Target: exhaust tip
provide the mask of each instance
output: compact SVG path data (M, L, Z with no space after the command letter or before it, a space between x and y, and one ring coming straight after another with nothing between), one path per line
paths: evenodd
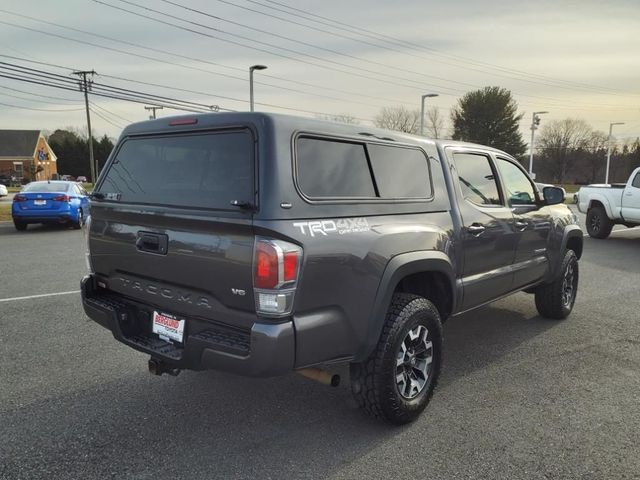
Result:
M176 376L180 373L181 369L171 367L166 363L160 360L152 358L148 360L148 370L152 375L161 376L164 372L172 376Z
M304 369L297 370L297 374L298 373L305 377L318 382L325 385L335 387L339 386L340 382L340 376L337 374L332 374L324 370L317 368L306 368Z

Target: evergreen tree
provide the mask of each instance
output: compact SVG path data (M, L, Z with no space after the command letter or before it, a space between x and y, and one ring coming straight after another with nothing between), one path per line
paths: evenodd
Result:
M523 155L526 150L526 145L523 141L519 128L519 122L524 114L517 114L518 107L509 90L498 87L487 87L483 89L469 92L463 96L452 110L451 115L453 126L453 139L467 141L489 146L500 149L516 157Z

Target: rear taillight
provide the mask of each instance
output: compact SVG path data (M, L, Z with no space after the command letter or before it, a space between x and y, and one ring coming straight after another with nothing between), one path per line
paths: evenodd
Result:
M276 288L279 283L279 264L278 251L275 246L271 242L263 240L258 240L255 246L255 269L254 288L271 289Z
M71 199L70 196L66 195L60 195L53 197L53 199L51 200L62 202L70 202Z
M297 245L283 241L257 237L254 250L254 289L256 305L256 312L261 315L272 316L283 316L291 313L293 306L293 301L298 279L302 256L302 248Z
M27 199L24 195L16 194L13 199L14 202L22 202L27 200Z

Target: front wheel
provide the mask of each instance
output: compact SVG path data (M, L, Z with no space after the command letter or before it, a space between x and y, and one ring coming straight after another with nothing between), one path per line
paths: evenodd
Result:
M360 407L372 416L383 419L395 424L404 424L415 420L426 407L434 391L440 372L442 361L442 328L439 312L433 304L425 298L409 294L394 294L377 346L368 358L362 363L352 364L350 369L352 392Z
M538 287L535 292L535 302L537 310L542 317L559 320L564 319L570 314L575 303L577 292L579 276L579 269L578 260L575 252L571 250L567 250L561 265L560 273L552 283Z
M594 207L588 210L586 218L586 226L588 234L593 238L604 239L609 236L614 225L612 221L608 217L604 208L600 207Z

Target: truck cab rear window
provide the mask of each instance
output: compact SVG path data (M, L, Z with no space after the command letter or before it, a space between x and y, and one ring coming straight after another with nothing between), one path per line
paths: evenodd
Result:
M232 209L230 203L235 200L252 204L254 200L254 179L253 140L249 131L240 131L200 134L175 135L160 137L145 137L128 139L123 143L99 188L99 193L118 193L121 202L169 205L181 207L220 209Z
M298 184L303 194L312 199L347 199L351 198L372 199L394 199L429 198L432 194L428 160L424 153L419 149L384 145L305 137L300 137L297 141L297 150L296 155Z
M367 146L380 197L392 199L397 198L426 198L431 197L432 191L427 157L421 150L410 148L404 148L380 145L368 144Z

